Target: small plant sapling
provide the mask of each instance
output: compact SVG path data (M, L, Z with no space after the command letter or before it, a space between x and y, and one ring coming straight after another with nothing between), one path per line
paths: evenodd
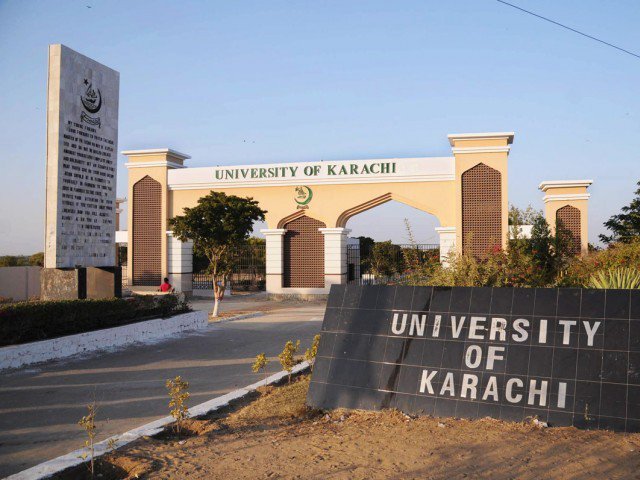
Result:
M317 354L320 338L320 334L314 335L314 338L311 347L305 351L304 358L309 364L312 372L314 367L315 359Z
M117 447L117 443L119 439L118 437L110 437L107 441L107 446L109 451L114 451Z
M295 358L295 354L299 351L300 341L298 339L295 345L290 339L285 345L284 349L278 356L281 364L284 370L288 371L288 384L291 380L291 374L292 370L296 363Z
M172 380L170 379L166 381L166 386L170 398L169 407L171 407L170 413L176 421L176 432L179 437L184 420L189 416L188 408L186 402L190 395L188 391L189 383L181 378L181 376L177 376Z
M258 373L263 370L264 376L264 383L266 387L267 381L267 376L266 367L269 362L264 352L257 355L254 364L252 365L252 369L254 373Z
M88 413L78 421L78 425L84 429L88 438L85 442L85 446L88 450L88 453L84 453L81 457L84 461L89 456L90 462L90 466L89 466L92 478L94 475L94 455L95 451L94 440L97 434L97 428L95 422L97 407L95 401L88 405L87 404Z

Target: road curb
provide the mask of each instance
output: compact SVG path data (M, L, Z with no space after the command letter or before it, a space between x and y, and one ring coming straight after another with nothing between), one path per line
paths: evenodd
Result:
M219 320L213 320L209 319L209 325L213 325L218 324L225 323L238 320L246 319L250 318L259 317L266 315L266 312L253 312L251 313L243 314L231 317L224 318Z
M0 371L19 368L53 360L62 360L75 356L129 346L137 342L147 342L167 339L174 335L189 331L202 329L208 327L208 318L206 312L200 311L192 311L165 318L159 318L113 327L28 343L0 347Z
M48 478L69 468L87 462L81 457L88 452L83 448L40 464L10 476L4 480L39 480ZM104 454L122 447L140 438L157 434L174 421L173 417L168 416L157 420L128 431L121 435L115 435L96 444L95 448L94 459ZM286 371L282 371L270 376L265 379L195 406L188 410L191 418L202 416L226 406L231 402L246 397L259 387L276 383L282 380L290 374ZM295 374L303 372L309 367L309 363L305 361L295 366L291 373Z

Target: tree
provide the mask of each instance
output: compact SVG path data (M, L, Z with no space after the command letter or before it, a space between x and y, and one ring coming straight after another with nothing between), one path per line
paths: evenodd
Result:
M368 256L375 243L375 241L373 238L364 236L360 236L358 237L357 237L359 241L360 252L361 258L364 256Z
M613 234L608 236L603 234L599 235L600 240L608 244L618 242L629 243L635 238L640 237L640 181L637 182L638 188L635 192L636 197L632 200L630 204L621 208L622 213L613 216L603 224Z
M528 225L532 225L535 219L543 213L539 210L535 209L529 204L524 210L517 207L512 204L509 209L508 216L508 221L509 225L515 225L519 226Z
M184 215L174 217L168 221L175 237L184 242L189 240L193 241L194 252L205 256L209 263L207 271L212 276L215 302L212 314L215 318L218 314L219 302L223 299L228 277L238 260L238 251L241 247L246 245L250 234L253 230L253 223L257 221L263 221L266 212L258 207L258 202L249 197L240 197L219 192L212 192L198 200L198 204L191 208L184 208Z

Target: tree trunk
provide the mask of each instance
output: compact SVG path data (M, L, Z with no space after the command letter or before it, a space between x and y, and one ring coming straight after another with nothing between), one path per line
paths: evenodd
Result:
M219 308L220 301L223 299L226 286L226 279L224 278L218 282L214 277L214 307L212 313L212 317L217 317Z

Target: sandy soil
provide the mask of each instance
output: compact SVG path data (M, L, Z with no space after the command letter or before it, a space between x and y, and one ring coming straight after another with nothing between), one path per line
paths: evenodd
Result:
M307 410L304 404L309 377L303 377L288 386L274 388L242 406L210 418L189 421L190 434L179 439L172 432L138 441L105 458L98 466L103 478L213 479L232 478L270 479L281 478L312 479L441 479L460 478L525 479L640 478L640 434L623 434L599 431L583 431L572 428L551 428L539 429L531 424L517 424L488 419L472 421L423 417L410 418L399 412L389 411L383 413L335 411L327 415ZM78 469L58 478L79 478Z

